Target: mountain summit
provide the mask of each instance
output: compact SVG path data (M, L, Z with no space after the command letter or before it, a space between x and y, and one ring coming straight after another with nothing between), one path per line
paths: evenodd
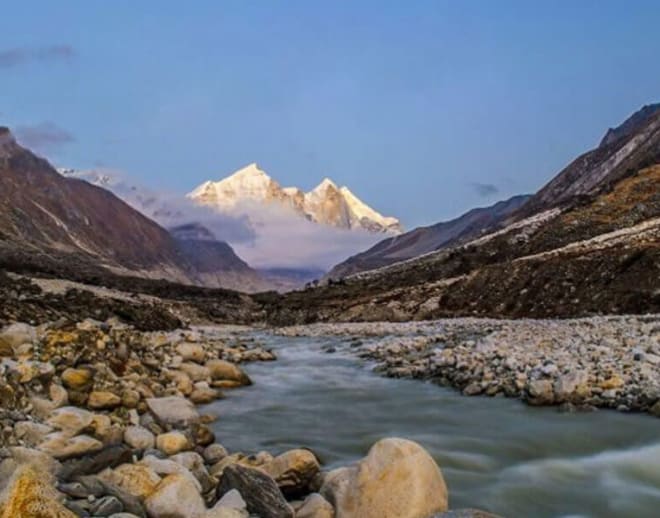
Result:
M318 186L306 193L296 187L283 187L253 162L218 182L206 181L186 196L199 204L208 206L220 211L239 211L249 205L278 205L294 211L303 218L316 223L344 229L360 229L375 233L399 234L403 231L399 219L384 216L364 203L345 186L339 187L330 178L324 178Z

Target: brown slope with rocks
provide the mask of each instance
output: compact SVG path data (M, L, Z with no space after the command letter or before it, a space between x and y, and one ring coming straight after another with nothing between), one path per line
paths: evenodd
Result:
M552 208L570 205L583 196L594 195L609 189L620 180L646 167L660 162L660 103L643 107L616 128L609 129L598 147L580 156L572 162L527 202L515 216L519 219Z
M43 159L36 156L16 143L8 129L0 129L0 187L2 194L0 201L0 239L5 242L16 244L29 250L48 251L56 255L62 253L77 253L107 266L147 272L169 271L175 279L187 280L187 275L180 266L181 256L173 240L165 230L130 207L109 192L81 181L63 178Z
M549 211L515 223L506 228L463 245L373 271L360 274L314 289L289 294L282 299L263 301L270 305L269 318L274 323L326 321L426 319L462 315L522 317L562 317L609 313L640 313L660 311L660 164L642 170L618 183L612 191L583 200L580 205L565 211Z
M191 237L184 229L173 229L174 236L108 191L82 180L61 176L50 164L19 145L7 128L0 128L0 135L0 264L9 270L24 266L78 280L80 276L110 276L110 272L141 277L166 279L181 283L249 290L266 289L269 285L224 243Z
M360 253L333 267L325 277L331 279L339 279L348 275L379 268L444 248L477 236L484 232L493 228L503 221L514 211L519 208L530 198L526 195L519 195L487 207L473 209L455 219L425 227L419 227L406 233L383 240L364 252Z

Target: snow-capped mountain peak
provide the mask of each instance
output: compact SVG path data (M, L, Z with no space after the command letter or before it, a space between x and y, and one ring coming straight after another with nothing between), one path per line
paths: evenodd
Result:
M313 189L306 193L296 187L283 188L254 162L222 180L215 182L208 181L202 184L187 196L195 202L222 211L239 211L246 201L262 204L278 204L294 211L307 220L321 224L346 229L360 229L376 232L399 233L403 230L397 218L383 216L360 200L346 187L340 187L327 176Z
M338 186L331 179L327 177L325 177L313 190L312 192L323 192L330 188L337 190L338 190Z

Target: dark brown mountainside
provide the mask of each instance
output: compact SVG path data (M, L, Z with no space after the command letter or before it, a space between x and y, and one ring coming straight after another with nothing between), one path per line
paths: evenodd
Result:
M428 319L449 316L563 317L608 313L639 313L660 311L660 164L643 170L619 182L612 191L583 200L581 204L563 212L557 209L515 223L506 228L468 243L377 270L355 275L319 288L288 294L278 300L264 300L269 306L270 321L274 323L325 321Z
M660 103L644 107L626 120L617 128L609 130L598 147L580 156L571 163L530 199L515 215L519 219L541 211L570 204L582 196L593 195L608 189L618 181L643 168L660 162Z
M7 128L0 128L0 257L4 264L11 263L30 262L33 269L43 266L43 270L51 272L60 268L63 273L73 270L91 271L105 268L120 274L165 279L181 283L247 289L262 289L266 287L258 274L237 257L229 245L221 242L194 238L184 229L174 230L180 234L178 239L156 223L132 208L109 191L82 180L62 176L46 161L20 146Z
M528 195L519 195L487 207L473 209L455 219L425 227L420 227L406 233L383 240L364 252L356 255L337 265L327 274L326 278L337 279L356 273L383 267L401 261L409 259L450 246L478 236L485 231L494 228L529 199Z
M181 265L183 257L168 232L130 207L111 193L86 182L62 177L48 163L17 144L8 129L3 128L0 133L0 239L26 248L56 253L76 253L94 260L103 266L157 274L166 272L181 281L189 280L189 275Z

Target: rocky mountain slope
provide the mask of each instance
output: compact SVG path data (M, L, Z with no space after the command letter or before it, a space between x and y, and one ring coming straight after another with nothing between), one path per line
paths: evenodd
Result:
M204 286L217 287L226 287L246 292L265 291L276 288L276 284L267 280L265 276L253 269L235 253L231 246L224 242L217 240L211 231L198 223L191 223L169 229L170 234L174 237L178 246L195 272L197 283Z
M317 288L291 293L279 299L260 298L261 303L270 308L269 318L272 323L381 320L398 321L458 316L562 317L604 314L660 312L660 164L642 170L618 183L612 191L604 193L563 212L559 208L543 212L470 242L376 270L350 276Z
M20 262L42 263L45 269L56 269L59 262L67 271L72 263L89 270L104 268L119 274L165 279L188 284L206 284L219 287L251 287L251 281L260 289L264 287L260 277L236 256L228 246L208 249L205 242L196 244L190 236L177 239L160 226L129 206L109 191L82 180L61 176L50 164L19 145L7 128L0 129L0 184L3 194L0 204L0 251L4 264ZM205 265L201 264L198 248L205 248ZM212 252L215 269L210 266Z
M275 205L290 209L303 218L316 223L344 229L361 229L376 233L380 232L396 234L403 230L397 218L383 216L360 200L346 187L339 187L327 177L312 191L306 193L295 187L282 187L255 164L252 163L219 182L207 181L188 194L189 198L202 205L208 206L220 211L249 213L261 206Z
M385 239L366 251L351 257L336 266L327 274L325 278L338 279L356 273L383 267L401 261L409 259L453 245L465 240L476 237L481 233L496 226L503 221L514 211L522 206L530 197L525 195L520 195L497 203L489 207L473 209L455 219L425 227L419 227L403 234Z
M518 219L552 208L570 205L583 196L594 195L610 188L618 181L643 168L660 162L660 103L643 107L616 128L609 129L598 147L580 156L572 162L529 200L515 215Z
M318 288L291 294L278 300L261 300L274 306L269 316L272 322L307 322L319 320L401 320L463 315L522 317L563 317L610 313L660 312L660 112L647 109L608 134L617 136L604 139L604 145L580 157L506 220L503 226L471 241L377 269L352 275Z

